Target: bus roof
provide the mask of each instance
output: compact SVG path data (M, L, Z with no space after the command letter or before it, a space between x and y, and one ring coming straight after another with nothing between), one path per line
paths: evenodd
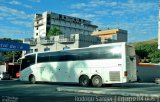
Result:
M115 45L126 44L126 42L119 42L115 43L111 43L103 44L93 45L88 46L90 47L102 47Z
M77 48L70 49L64 50L52 51L38 52L30 53L23 56L24 57L29 55L41 53L54 52L64 52L62 51L66 52L64 51L70 51L80 49L92 48L99 47L111 46L116 45L123 45L127 43L125 42L118 42L114 43L110 43L104 44L92 45L88 46L90 47Z

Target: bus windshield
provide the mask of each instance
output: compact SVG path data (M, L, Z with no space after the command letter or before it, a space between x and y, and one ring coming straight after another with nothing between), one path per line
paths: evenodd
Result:
M26 58L21 59L21 70L22 70L34 64L35 64L35 59L36 55L34 54L30 55L24 57Z

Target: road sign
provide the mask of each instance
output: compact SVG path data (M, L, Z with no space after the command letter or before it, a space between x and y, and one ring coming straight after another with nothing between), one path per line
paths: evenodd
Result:
M29 44L19 43L6 41L0 40L0 51L18 51L29 50L30 49L30 45Z

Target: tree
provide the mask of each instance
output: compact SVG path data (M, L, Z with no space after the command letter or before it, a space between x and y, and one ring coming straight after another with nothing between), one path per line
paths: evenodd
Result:
M149 40L151 41L147 41L136 43L134 43L136 53L140 58L141 59L148 59L149 62L154 63L160 63L160 50L158 50L158 41L156 40Z
M152 63L160 63L160 51L156 51L154 52L149 54L149 57Z
M135 45L136 54L142 59L147 58L147 57L149 53L150 45L142 43L139 43Z
M7 51L9 52L4 52L4 55L6 59L10 62L14 61L12 60L15 59L15 61L19 59L21 57L22 53L22 51L13 51L15 52L11 51ZM14 57L14 58L13 59L13 57Z
M56 36L62 34L62 32L60 31L61 30L56 27L51 27L48 32L47 35L48 37L52 36Z

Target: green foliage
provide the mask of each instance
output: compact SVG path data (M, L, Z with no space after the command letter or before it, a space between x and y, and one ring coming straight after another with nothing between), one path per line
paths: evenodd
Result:
M22 52L20 51L13 51L15 52L10 51L8 52L4 52L4 57L7 58L7 59L10 63L11 61L12 63L13 55L15 60L16 60L21 57Z
M149 54L149 57L152 63L159 63L160 61L160 51L156 51L154 52Z
M55 27L51 27L48 32L47 35L48 37L52 36L56 36L62 34L62 32L60 31L61 30Z
M155 63L160 63L160 50L158 50L158 44L157 40L150 40L152 41L148 41L136 43L134 44L136 52L136 53L140 58L141 59L148 59L150 62Z

